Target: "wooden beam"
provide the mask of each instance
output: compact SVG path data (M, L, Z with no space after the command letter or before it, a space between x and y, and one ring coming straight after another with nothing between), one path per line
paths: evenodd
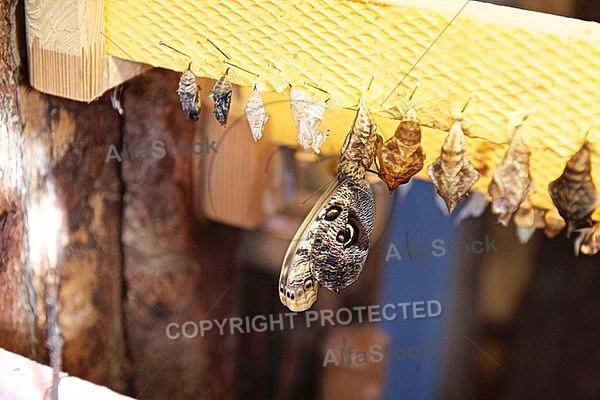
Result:
M102 33L104 29L104 1L72 1L67 3L54 1L33 0L26 3L27 48L29 57L29 78L32 86L42 92L75 100L89 102L100 96L103 92L140 73L148 68L142 64L109 56L105 51L105 37Z

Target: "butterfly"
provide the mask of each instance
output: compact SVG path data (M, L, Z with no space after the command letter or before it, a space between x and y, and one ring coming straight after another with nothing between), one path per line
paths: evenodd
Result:
M342 147L342 154L336 179L326 190L311 210L299 228L286 252L281 269L278 289L281 302L292 311L297 312L308 310L317 299L319 287L325 287L336 294L356 281L361 273L368 254L375 218L375 198L370 186L365 177L365 173L375 158L376 146L381 144L381 138L376 132L376 127L365 104L361 101L354 123Z

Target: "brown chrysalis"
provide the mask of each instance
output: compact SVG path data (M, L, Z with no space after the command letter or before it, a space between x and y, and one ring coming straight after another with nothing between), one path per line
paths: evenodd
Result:
M361 167L366 170L370 167L374 160L377 152L382 142L382 138L377 132L377 127L372 118L363 98L361 98L358 110L350 132L347 135L341 149L341 154L340 164L344 164L347 160L357 164Z
M479 174L469 160L466 153L466 142L464 133L462 127L462 118L457 118L451 127L445 140L442 146L440 155L427 169L428 174L436 188L437 192L445 201L449 211L451 213L459 202L468 196L468 192L473 185L479 178Z
M411 105L395 132L394 136L381 145L377 151L377 157L379 164L378 176L386 183L390 191L395 190L398 186L406 183L417 173L423 168L425 157L421 145L421 129L417 117L416 109Z
M577 153L573 155L566 165L562 175L548 185L549 194L558 211L565 221L567 228L567 238L575 230L586 228L591 226L590 216L598 204L598 196L593 183L591 173L591 165L589 143L586 141Z
M529 164L530 152L527 146L522 139L520 133L520 127L516 127L511 144L500 164L494 172L492 180L488 188L488 193L491 198L491 208L493 213L498 215L498 222L507 227L511 217L514 212L518 210L522 202L527 198L533 187Z

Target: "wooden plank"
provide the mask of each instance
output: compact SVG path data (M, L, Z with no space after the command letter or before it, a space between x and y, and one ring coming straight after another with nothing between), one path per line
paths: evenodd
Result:
M138 63L109 56L105 52L105 37L102 33L104 29L104 1L82 1L65 3L54 1L35 0L27 2L26 11L27 45L29 64L29 79L32 86L42 92L75 100L88 102L94 100L107 90L140 73L149 68Z

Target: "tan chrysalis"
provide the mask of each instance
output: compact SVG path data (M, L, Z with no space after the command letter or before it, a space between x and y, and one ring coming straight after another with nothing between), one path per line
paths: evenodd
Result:
M581 253L590 256L597 254L600 250L600 222L596 222L590 229L586 230L585 235L581 244L580 249Z
M406 183L417 173L423 168L425 157L421 144L421 129L414 106L410 106L405 116L400 123L393 136L380 146L377 152L377 157L379 164L378 176L386 183L390 191L395 190L398 186Z
M462 127L462 118L457 118L451 127L445 140L442 146L440 155L427 169L428 174L436 188L437 192L445 201L449 211L451 213L459 202L468 196L468 192L473 185L479 178L479 174L469 160L466 153L466 142L464 133Z
M591 175L591 165L589 143L586 141L576 154L572 156L566 165L562 175L558 178L550 183L548 187L551 199L566 223L567 229L567 238L575 230L581 229L591 226L590 216L598 204L598 196Z
M551 239L559 235L561 231L565 228L566 224L564 220L560 215L557 209L553 208L552 210L549 210L544 213L544 221L545 225L544 229L544 233L547 238Z
M519 125L515 129L512 141L502 161L493 174L492 180L488 188L488 193L491 198L491 209L493 213L498 215L498 222L507 227L511 217L514 212L518 210L520 205L528 196L533 188L529 164L530 152L528 147L522 139L520 133L521 129Z

